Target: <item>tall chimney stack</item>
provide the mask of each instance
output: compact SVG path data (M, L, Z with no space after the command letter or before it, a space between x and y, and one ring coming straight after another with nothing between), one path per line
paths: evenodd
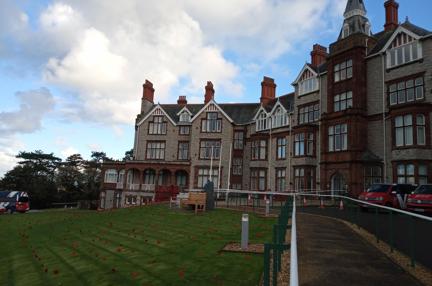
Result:
M276 95L276 85L273 78L268 77L264 76L262 83L261 82L262 89L260 101L264 106L269 104L271 101L275 99Z
M208 81L206 86L205 87L205 98L204 103L206 104L211 101L214 97L215 91L213 85L211 81Z
M399 24L398 13L399 4L395 1L393 0L389 0L385 2L384 7L385 7L386 19L385 26L384 24L385 31L389 31L394 30L398 27Z
M145 114L146 113L150 111L153 106L154 102L154 95L155 89L153 88L153 84L149 81L147 79L143 85L143 94L141 102L141 113Z
M327 49L327 48L318 44L315 44L311 53L311 62L312 66L317 67L326 62L327 57L328 56Z
M143 85L143 99L144 99L152 103L154 103L154 91L153 84L149 81L147 79Z
M179 96L177 103L178 105L183 106L187 105L187 101L186 96Z

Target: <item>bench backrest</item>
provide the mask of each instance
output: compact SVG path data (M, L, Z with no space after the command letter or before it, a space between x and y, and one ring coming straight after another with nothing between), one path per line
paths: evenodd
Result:
M199 202L200 202L204 203L206 200L206 193L199 193L191 192L189 193L189 197L188 201Z

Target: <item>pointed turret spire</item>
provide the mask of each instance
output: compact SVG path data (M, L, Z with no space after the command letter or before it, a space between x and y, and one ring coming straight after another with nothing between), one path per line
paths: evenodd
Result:
M371 35L370 25L369 21L367 17L367 12L363 0L348 0L344 15L344 23L340 34L339 39L342 39L356 33L362 33L367 35Z
M365 17L366 15L366 11L365 6L363 2L363 0L348 0L348 1L344 14L345 19L349 18L353 16L358 15Z

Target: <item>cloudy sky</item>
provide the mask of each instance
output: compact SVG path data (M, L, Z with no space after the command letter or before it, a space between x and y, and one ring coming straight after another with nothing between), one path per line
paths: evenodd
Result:
M179 95L188 95L188 102L202 102L205 82L210 80L215 84L217 102L256 102L260 95L260 83L264 75L274 77L278 86L278 95L292 91L291 83L309 57L310 49L315 42L327 46L336 39L339 32L346 0L129 0L117 1L95 0L0 0L0 176L15 165L15 155L21 150L43 150L64 158L77 152L87 158L92 151L105 151L109 157L120 158L132 147L134 119L139 111L143 82L147 79L153 82L156 90L155 100L162 103L175 101ZM427 0L399 0L401 21L407 15L416 24L432 30L428 14L432 5ZM382 30L384 19L383 1L365 0L374 32ZM430 7L418 9L422 4Z

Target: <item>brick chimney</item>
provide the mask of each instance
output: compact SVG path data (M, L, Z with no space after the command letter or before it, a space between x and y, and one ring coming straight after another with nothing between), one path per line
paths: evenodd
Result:
M276 84L274 83L274 79L269 77L264 76L262 83L261 82L262 89L260 101L263 105L268 105L271 101L275 99L276 93Z
M214 97L215 91L213 85L211 81L208 81L206 86L205 87L205 98L204 103L206 104L211 101Z
M385 30L386 31L395 30L398 26L399 25L398 12L399 5L396 1L392 0L387 0L384 5L386 16L386 22L384 26Z
M311 62L312 66L317 67L326 62L326 59L328 55L327 50L327 48L318 44L315 44L311 53Z
M179 96L177 103L178 105L183 106L187 105L187 101L186 96Z
M153 84L149 81L147 79L143 85L143 99L148 101L152 103L154 103L154 91Z

